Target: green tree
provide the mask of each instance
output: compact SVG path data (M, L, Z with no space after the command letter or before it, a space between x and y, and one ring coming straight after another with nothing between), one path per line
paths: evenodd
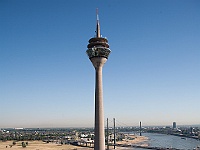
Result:
M22 142L22 147L25 148L26 146L25 142Z

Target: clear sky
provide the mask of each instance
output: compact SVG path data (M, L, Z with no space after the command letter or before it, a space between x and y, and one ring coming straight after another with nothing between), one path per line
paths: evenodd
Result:
M94 94L95 74L93 66L86 54L88 40L95 35L96 19L96 8L99 7L99 13L102 36L108 38L112 52L103 69L104 100L105 118L114 119L126 125L139 125L139 121L143 121L143 125L172 125L173 120L179 124L200 124L200 8L200 0L194 0L74 0L0 0L0 128L11 127L92 127L94 123Z

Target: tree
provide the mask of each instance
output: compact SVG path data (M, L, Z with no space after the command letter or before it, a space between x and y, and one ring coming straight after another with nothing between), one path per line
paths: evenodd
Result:
M22 147L25 148L26 146L25 142L22 142Z
M16 145L16 143L17 142L13 141L13 145Z

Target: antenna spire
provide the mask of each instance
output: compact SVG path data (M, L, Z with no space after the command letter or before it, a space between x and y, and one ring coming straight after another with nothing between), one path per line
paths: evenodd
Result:
M100 38L100 26L98 12L98 7L96 10L97 21L96 30L96 37Z

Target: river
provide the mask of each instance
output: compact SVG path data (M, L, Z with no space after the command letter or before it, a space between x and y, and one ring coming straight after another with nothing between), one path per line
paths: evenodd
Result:
M159 147L174 148L186 150L192 150L198 146L200 146L200 140L198 140L190 138L186 138L184 139L178 136L168 135L164 134L150 133L143 133L142 136L144 136L148 137L149 140L145 143L148 143L149 146L154 147ZM135 150L142 150L144 149L138 148L132 148Z

